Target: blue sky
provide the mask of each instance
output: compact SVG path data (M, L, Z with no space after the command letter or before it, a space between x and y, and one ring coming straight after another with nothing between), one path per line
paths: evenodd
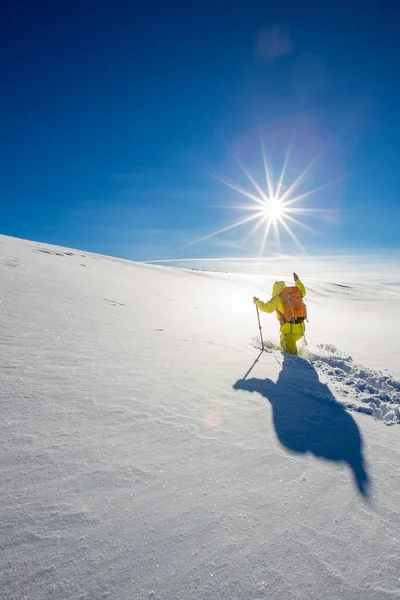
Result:
M140 3L116 0L8 3L0 18L1 126L0 233L139 260L258 255L263 228L250 238L251 223L197 243L191 243L252 213L231 209L232 205L252 203L211 175L233 182L257 195L242 166L267 190L259 139L261 134L272 175L277 182L290 140L292 145L285 181L286 188L318 156L298 190L299 194L335 181L296 206L328 210L298 216L316 232L291 224L294 234L310 254L400 250L398 193L400 181L400 84L397 76L400 45L395 26L400 10L377 2L288 2L282 6L264 2ZM300 251L290 236L281 228L281 245L270 235L263 254Z

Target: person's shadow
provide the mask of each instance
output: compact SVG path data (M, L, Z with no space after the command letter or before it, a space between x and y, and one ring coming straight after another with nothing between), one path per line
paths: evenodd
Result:
M368 497L369 478L365 468L362 450L363 442L358 426L352 417L334 397L328 386L320 382L316 371L312 364L298 357L284 354L282 369L276 383L268 379L240 379L234 384L234 388L262 394L271 403L273 411L273 422L277 436L282 445L296 453L311 453L320 458L347 463L352 470L357 487L363 496Z

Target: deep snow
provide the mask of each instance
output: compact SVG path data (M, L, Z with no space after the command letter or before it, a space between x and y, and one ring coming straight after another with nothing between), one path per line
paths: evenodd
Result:
M252 296L268 297L274 277L193 271L140 264L0 236L1 426L1 534L0 579L1 599L25 599L202 600L228 598L240 600L279 599L400 599L400 411L400 374L398 351L400 288L374 282L333 280L326 267L324 279L302 279L308 290L308 347L302 347L303 358L284 357L275 349L260 354L257 322ZM274 315L262 315L263 334L270 348L277 342L278 325Z

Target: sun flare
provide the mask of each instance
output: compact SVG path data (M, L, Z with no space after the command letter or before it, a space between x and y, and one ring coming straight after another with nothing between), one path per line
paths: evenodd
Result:
M292 229L293 225L316 233L316 231L296 217L314 214L318 216L334 212L330 210L317 208L307 208L299 206L298 203L324 189L333 185L337 180L301 193L297 191L318 160L319 156L313 159L294 181L290 182L285 181L291 147L289 146L278 180L274 181L267 161L265 147L260 134L260 143L265 175L265 186L260 185L238 157L231 152L233 158L253 188L251 191L231 181L210 172L210 176L247 199L247 203L240 205L232 206L233 209L251 213L235 222L185 245L189 246L250 223L254 220L254 225L242 244L250 240L260 229L262 233L259 256L263 255L265 249L271 233L274 234L280 251L281 245L280 233L286 233L305 254L308 254Z
M285 216L285 207L279 198L273 198L271 199L267 199L262 207L262 211L265 217L275 223Z

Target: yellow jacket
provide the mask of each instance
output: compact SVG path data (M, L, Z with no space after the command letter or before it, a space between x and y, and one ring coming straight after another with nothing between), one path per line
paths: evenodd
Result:
M256 302L257 307L262 311L267 313L271 313L275 311L279 322L283 313L284 315L284 306L282 298L279 295L286 286L286 283L283 281L278 281L274 283L271 300L265 303L258 299ZM295 284L301 293L303 297L306 295L306 289L302 282L298 278L295 283ZM295 331L298 327L300 332L300 330L304 330L304 324L303 323L299 324L293 324L293 331Z

